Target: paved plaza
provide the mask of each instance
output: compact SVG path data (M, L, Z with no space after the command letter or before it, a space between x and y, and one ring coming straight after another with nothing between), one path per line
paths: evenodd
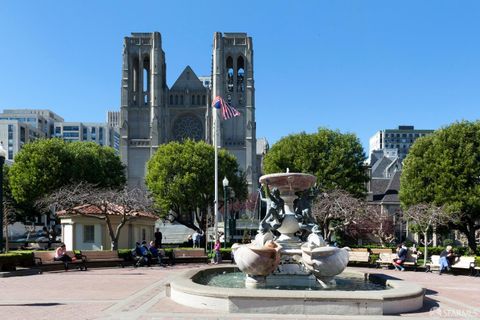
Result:
M118 268L90 269L86 272L74 271L49 272L37 275L17 277L0 278L0 319L134 319L344 319L383 319L398 318L398 316L341 316L233 314L190 308L171 301L165 294L165 285L174 276L189 269L204 266L199 264L187 264L164 268L156 267L136 269L132 267ZM399 315L410 319L480 319L480 277L441 275L414 271L400 272L388 270L361 268L351 268L357 271L385 274L397 278L415 282L428 289L423 309L418 312Z

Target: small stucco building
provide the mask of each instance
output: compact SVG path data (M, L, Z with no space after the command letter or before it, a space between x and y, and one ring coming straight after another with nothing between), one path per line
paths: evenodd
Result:
M56 213L60 219L62 231L62 242L65 243L68 250L111 250L111 240L108 228L107 223L99 209L93 206L86 205L79 208L75 208L74 213L63 211ZM128 220L121 229L118 241L118 248L133 248L136 241L146 240L147 241L154 240L154 232L155 222L159 217L147 212L136 212L128 215ZM109 211L109 219L115 231L123 216Z

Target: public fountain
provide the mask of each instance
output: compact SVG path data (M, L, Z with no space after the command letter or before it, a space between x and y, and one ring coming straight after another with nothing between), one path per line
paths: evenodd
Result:
M267 211L265 217L260 223L258 233L253 243L245 245L238 245L233 247L235 260L239 269L246 274L246 287L256 287L265 283L282 285L288 283L306 284L311 285L317 278L319 285L328 286L334 276L341 273L348 264L348 250L327 246L310 211L310 202L308 191L315 183L316 179L313 175L298 173L278 173L261 176L260 182L264 188L266 196L261 199L267 203ZM299 231L309 235L306 242L302 242L298 236Z
M386 278L379 275L350 272L340 280L344 283L337 289L335 281L348 265L348 249L328 246L321 235L320 229L311 214L308 190L315 184L315 176L299 173L290 173L281 173L265 175L259 178L266 194L261 199L267 203L267 213L259 225L259 229L254 241L249 244L232 246L237 268L220 266L189 271L173 281L168 286L167 293L174 301L194 307L213 309L230 312L239 312L305 314L389 314L417 310L423 306L424 289L415 284ZM232 274L238 279L239 270L245 274L243 288L238 288L228 276ZM216 278L229 279L218 287L208 286ZM306 242L300 239L299 234L307 237ZM371 280L375 285L370 284L367 280Z

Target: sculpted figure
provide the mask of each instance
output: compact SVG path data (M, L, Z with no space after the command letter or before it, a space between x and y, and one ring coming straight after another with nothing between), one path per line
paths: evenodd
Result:
M297 193L297 199L295 199L293 204L295 216L299 224L300 228L309 232L314 232L313 228L318 227L314 218L311 213L310 200L310 196L308 191L309 190Z
M273 188L271 193L267 184L264 185L264 187L268 198L261 197L261 200L267 203L267 212L265 216L260 223L259 229L263 233L265 233L272 229L275 230L280 227L284 217L285 213L284 204L284 200L280 196L280 192L277 188Z

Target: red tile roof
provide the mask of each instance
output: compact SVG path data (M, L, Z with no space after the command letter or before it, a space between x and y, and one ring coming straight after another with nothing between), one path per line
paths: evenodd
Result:
M67 210L58 211L57 214L60 217L64 217L81 214L86 215L96 215L100 216L104 214L101 209L96 206L88 204L78 206L67 212ZM132 216L151 219L155 220L159 218L152 213L143 211L136 212L131 212L127 213L128 216ZM112 215L116 215L118 216L123 215L123 208L119 205L109 204L109 209L106 214Z

